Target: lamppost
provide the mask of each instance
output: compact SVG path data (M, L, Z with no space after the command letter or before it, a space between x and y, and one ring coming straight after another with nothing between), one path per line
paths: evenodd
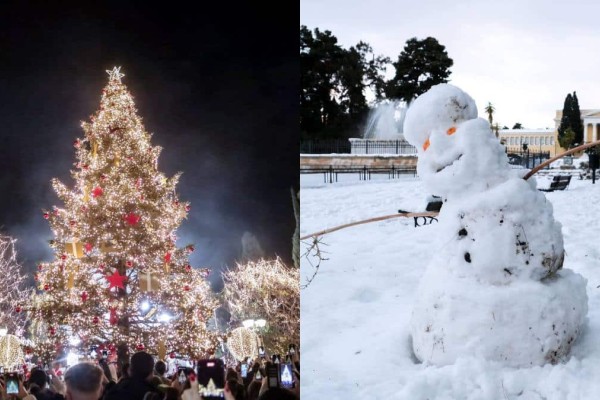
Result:
M259 333L260 333L260 329L264 328L266 325L266 320L264 319L247 319L242 322L242 323L245 328L250 329L256 333L257 333L258 343L258 347L263 346L262 342L262 338Z

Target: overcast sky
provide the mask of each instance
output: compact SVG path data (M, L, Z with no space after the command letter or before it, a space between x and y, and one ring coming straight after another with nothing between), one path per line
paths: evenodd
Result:
M494 120L510 128L519 121L527 128L553 128L555 111L562 108L566 95L576 90L581 109L600 108L600 3L580 0L553 3L539 0L467 1L415 1L381 0L362 1L350 0L301 0L300 23L311 29L330 30L345 49L362 40L369 43L377 54L383 54L395 61L409 38L423 39L429 36L435 37L446 49L454 64L451 69L450 82L468 92L476 101L481 116L486 103L491 102L496 108Z

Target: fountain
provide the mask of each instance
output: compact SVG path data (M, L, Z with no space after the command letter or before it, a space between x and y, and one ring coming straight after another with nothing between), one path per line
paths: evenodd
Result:
M370 111L367 122L364 129L362 138L350 138L353 154L416 154L416 149L405 140L402 131L406 107L405 103L397 100L386 100L379 103Z

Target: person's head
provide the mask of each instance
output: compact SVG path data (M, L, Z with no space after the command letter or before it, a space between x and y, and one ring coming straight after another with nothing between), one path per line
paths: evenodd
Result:
M38 387L42 389L46 387L48 381L48 377L46 373L43 369L38 368L34 368L31 372L30 374L29 381L30 384L34 384Z
M259 396L261 387L262 385L262 380L259 381L254 379L253 380L249 385L247 389L247 399L250 400L257 400Z
M166 363L161 360L159 360L155 365L154 367L156 374L163 377L166 371Z
M102 380L104 373L102 369L93 363L83 362L70 367L67 371L64 378L65 380L66 392L65 396L67 400L96 400L100 398L103 389Z
M283 388L276 387L274 388L270 388L259 397L259 400L299 400L299 397L294 393L288 390Z
M244 386L234 379L230 380L227 380L227 385L233 396L234 396L235 400L245 400L246 397L245 394Z
M233 380L238 381L239 379L239 377L238 372L231 368L228 368L226 375L226 381Z
M142 379L144 380L148 378L153 374L154 366L154 360L152 356L146 352L142 351L136 353L131 357L130 368L130 374L132 378L137 379Z

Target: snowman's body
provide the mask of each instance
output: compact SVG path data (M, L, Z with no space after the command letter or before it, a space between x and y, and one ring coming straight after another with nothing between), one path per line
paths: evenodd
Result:
M440 242L436 253L421 281L414 306L411 327L414 353L422 361L440 365L451 363L459 357L473 355L515 366L538 365L559 360L568 354L572 344L579 334L587 312L586 281L579 275L562 268L564 253L560 224L554 220L552 206L537 189L534 179L524 180L521 174L510 168L503 148L485 120L478 118L475 103L468 95L452 85L438 85L417 99L408 110L403 131L408 141L419 148L418 172L432 194L442 196L445 201L439 216Z

